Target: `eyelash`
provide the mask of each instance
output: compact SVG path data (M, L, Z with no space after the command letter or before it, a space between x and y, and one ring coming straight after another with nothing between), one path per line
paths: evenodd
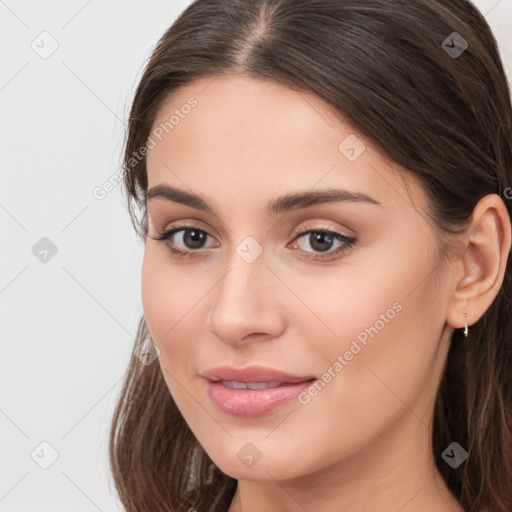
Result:
M321 226L319 227L305 226L296 233L292 241L293 242L307 234L314 233L319 233L326 234L345 244L332 252L320 253L313 253L321 256L314 256L313 259L321 260L340 255L350 249L356 244L357 240L353 237L349 237L340 233ZM196 226L190 225L186 225L167 230L160 233L158 237L149 237L156 241L167 241L175 234L181 231L193 230L208 234L205 230L200 229ZM167 244L167 247L173 256L180 258L190 258L195 253L201 250L183 251Z

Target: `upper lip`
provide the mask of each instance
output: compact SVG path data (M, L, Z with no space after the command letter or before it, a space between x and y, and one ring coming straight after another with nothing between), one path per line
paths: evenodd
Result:
M315 379L315 376L299 376L290 374L276 369L254 365L245 368L239 369L227 366L218 367L210 369L202 373L203 377L213 382L222 381L249 382L264 382L275 381L285 383L296 383L303 382Z

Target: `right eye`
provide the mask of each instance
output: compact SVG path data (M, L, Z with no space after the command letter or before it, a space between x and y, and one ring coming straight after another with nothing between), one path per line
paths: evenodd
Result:
M194 226L179 226L181 227L172 228L160 233L158 237L150 237L154 240L159 241L165 241L170 253L181 258L187 258L192 257L193 253L198 252L198 250L203 248L203 245L210 236L207 232ZM178 233L180 233L182 248L177 248L175 238Z

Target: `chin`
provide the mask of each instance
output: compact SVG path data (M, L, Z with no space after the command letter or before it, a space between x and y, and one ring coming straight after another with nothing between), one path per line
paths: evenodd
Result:
M231 446L237 446L234 452L230 450L228 453L208 455L219 469L227 475L238 480L266 481L285 480L306 475L308 471L302 472L300 467L297 466L297 457L292 455L281 456L274 448L268 456L263 453L257 452L257 448L251 443L243 443L241 448L237 448L240 443L231 442Z

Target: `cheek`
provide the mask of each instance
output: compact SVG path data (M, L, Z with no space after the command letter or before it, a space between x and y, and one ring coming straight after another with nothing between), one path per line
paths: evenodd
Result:
M296 277L290 286L299 297L303 297L312 311L306 312L311 320L308 335L302 336L306 331L306 323L299 315L292 313L294 323L302 328L301 339L311 340L307 349L310 359L316 361L315 370L324 373L338 361L338 355L343 357L342 369L337 365L336 379L338 385L328 385L331 389L344 395L359 394L358 385L368 390L360 399L371 398L370 388L385 390L385 386L369 369L381 370L385 379L399 388L409 381L413 382L422 375L435 354L436 346L434 328L442 322L440 310L436 310L436 300L435 279L431 276L432 262L426 257L417 257L424 252L390 245L389 254L384 251L379 251L379 261L359 260L341 268L337 274L333 272L317 273L310 278ZM305 314L304 307L296 307L296 313Z
M150 248L145 251L142 267L141 280L141 292L144 315L153 340L161 351L160 359L161 366L174 374L189 378L189 374L193 369L190 365L194 363L194 354L199 342L204 336L201 330L204 324L205 304L204 295L211 285L194 279L194 275L180 267L171 264L165 251L158 248Z
M180 326L180 318L184 317L181 323L186 319L184 305L188 303L187 295L191 287L184 286L179 271L174 271L169 263L165 261L160 249L148 248L144 254L141 276L141 296L145 319L153 340L162 352L161 358L170 347L170 343L176 339L175 335Z
M158 363L172 399L191 430L198 439L202 440L211 438L211 433L216 424L211 424L211 417L205 413L204 405L198 395L197 363L198 347L205 336L204 324L206 312L204 294L212 285L195 279L193 274L169 263L164 251L153 249L145 251L142 268L141 283L142 299L145 318L153 340L160 350ZM220 453L221 448L216 446L213 453Z
M353 347L354 352L359 350L352 344L356 340L363 349L358 352L357 359L362 359L363 353L373 339L384 339L392 324L400 325L404 322L403 303L407 301L403 292L404 284L407 280L403 266L396 273L361 264L348 266L336 270L326 269L324 273L316 271L310 275L289 275L286 284L297 298L291 297L289 293L286 301L289 305L287 310L290 328L298 333L298 339L303 342L301 350L305 360L317 361L312 369L319 371L333 363L338 355L342 355ZM350 359L355 354L347 354ZM394 336L395 343L400 339Z
M302 438L308 439L311 450L321 454L317 461L319 467L348 456L378 438L402 417L410 416L411 422L421 424L416 417L426 418L425 412L435 394L439 367L437 363L439 355L437 340L439 336L432 324L442 324L441 317L435 318L433 280L426 279L411 293L411 289L423 279L415 268L402 265L393 272L367 272L352 279L347 277L330 284L326 279L322 289L324 293L308 294L308 304L316 312L315 306L323 309L322 319L336 334L331 333L319 322L315 322L319 333L324 333L321 340L312 328L309 333L310 345L303 350L302 361L311 361L320 378L318 390L303 398L301 405L297 405L296 422L284 422L276 432L283 439L294 439L299 424ZM328 450L321 439L338 439ZM291 446L290 451L300 448Z
M336 333L328 344L321 348L326 371L330 368L335 378L325 377L329 381L318 394L318 398L311 398L311 417L330 404L340 404L340 409L330 408L331 423L347 428L354 437L359 432L369 432L389 423L393 417L404 412L405 404L415 404L421 395L433 395L435 391L438 351L438 341L443 322L441 312L436 305L436 287L433 279L427 278L429 266L416 263L390 267L385 271L373 272L370 268L358 281L344 280L350 293L338 293L337 304L330 305L330 313L323 317ZM418 414L422 415L425 404L419 406Z
M157 258L152 250L146 248L143 259L141 275L141 296L145 319L153 339L155 342L161 337L163 314L166 308L165 304L169 299L169 295L165 293L159 278L163 277Z

